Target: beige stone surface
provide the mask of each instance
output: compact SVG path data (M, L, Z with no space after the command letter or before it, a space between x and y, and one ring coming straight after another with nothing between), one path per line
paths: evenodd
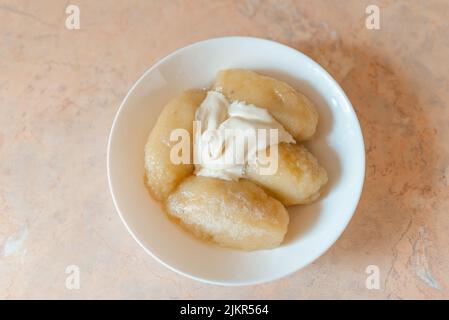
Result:
M81 11L81 30L65 29L67 1L0 0L0 298L264 298L351 298L434 299L449 298L449 17L449 4L446 0L412 1L292 1L288 0L184 1L99 1L75 0ZM366 143L367 166L365 187L356 213L348 228L334 246L314 263L286 278L264 285L235 288L206 285L177 275L146 255L126 231L114 209L107 185L106 166L106 144L113 117L121 101L134 81L152 64L175 49L199 40L226 35L248 35L274 39L303 51L327 68L348 94L360 119ZM380 9L380 30L368 30L365 26L367 4L377 4ZM67 265L78 265L81 272L80 290L68 290L65 285ZM379 290L368 290L365 285L367 265L379 266L381 280Z

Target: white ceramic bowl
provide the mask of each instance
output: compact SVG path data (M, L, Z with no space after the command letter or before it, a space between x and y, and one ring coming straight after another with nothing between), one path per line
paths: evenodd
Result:
M350 102L339 85L320 65L296 50L275 42L251 37L226 37L202 41L176 51L152 66L134 85L126 96L117 113L110 133L107 159L109 184L115 206L122 220L133 237L150 255L169 268L191 278L208 283L227 285L245 285L261 283L280 278L298 270L318 258L336 241L349 222L356 208L363 186L365 167L364 143L359 123ZM289 208L291 219L285 241L279 248L249 252L228 249L196 239L168 219L156 202L151 199L144 185L144 144L163 106L173 97L187 89L208 87L219 70L236 67L254 70L287 82L310 98L316 103L320 116L316 137L306 144L329 173L329 182L324 195L316 202L310 205Z

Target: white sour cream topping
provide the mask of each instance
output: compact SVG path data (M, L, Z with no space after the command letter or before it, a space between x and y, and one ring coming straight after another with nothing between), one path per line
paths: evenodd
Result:
M196 126L201 125L201 130L195 130L194 144L195 168L195 174L201 176L214 177L226 180L237 180L244 175L246 165L250 162L256 161L258 151L263 150L270 146L282 142L295 143L293 137L285 130L281 124L274 119L266 109L239 101L230 102L218 91L209 91L195 114ZM246 137L252 134L256 138L252 140Z

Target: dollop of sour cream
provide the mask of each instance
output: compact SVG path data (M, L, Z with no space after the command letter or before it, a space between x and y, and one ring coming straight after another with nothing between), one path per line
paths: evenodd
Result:
M244 175L246 166L251 162L257 161L258 151L264 150L268 147L282 142L295 143L293 137L285 130L281 124L274 119L266 109L240 101L229 101L219 91L209 91L196 112L195 119L195 125L200 127L195 130L194 144L195 174L201 176L213 177L228 180L237 180Z

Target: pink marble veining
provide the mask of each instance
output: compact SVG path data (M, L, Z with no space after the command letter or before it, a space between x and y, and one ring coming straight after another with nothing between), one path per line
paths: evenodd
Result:
M66 3L62 1L0 0L0 298L223 298L252 299L349 298L436 299L449 298L449 121L449 3L444 0L418 1L370 1L348 0L337 4L333 1L247 0L223 1L191 0L187 1L97 1L77 0L81 15L79 31L65 28ZM229 288L202 284L175 274L145 254L129 235L116 214L108 190L105 163L107 136L118 105L134 81L153 63L175 49L196 41L222 35L249 35L273 39L303 51L321 64L339 81L352 102L361 122L366 144L367 165L365 186L357 212L343 235L328 252L311 265L285 279L258 286ZM79 290L68 290L65 286L67 265L79 265L82 285ZM375 3L380 9L380 30L367 30L365 7ZM379 290L368 290L365 285L368 265L378 265L381 279Z

